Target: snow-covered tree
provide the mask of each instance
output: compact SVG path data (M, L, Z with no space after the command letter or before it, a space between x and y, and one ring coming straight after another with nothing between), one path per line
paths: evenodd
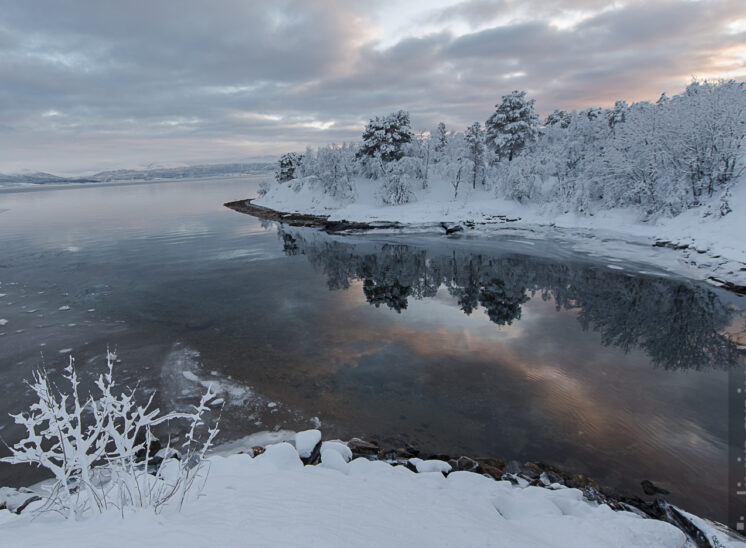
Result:
M446 152L448 145L448 132L445 123L440 122L437 127L433 136L434 143L433 147L434 155L434 162L438 162L442 160Z
M385 165L379 157L381 173L383 173L381 186L379 190L379 196L383 203L390 205L399 205L414 201L415 198L414 189L417 179L412 173L413 172L411 158L405 157L398 161L391 162Z
M433 160L433 148L432 139L423 133L418 133L413 141L406 149L407 154L402 160L409 158L414 161L411 170L415 173L416 178L420 180L422 189L427 189L429 185L430 166Z
M323 186L324 193L339 199L348 199L353 196L352 177L354 153L346 144L341 147L334 145L319 148L316 154L314 175L319 178Z
M526 145L536 140L538 136L538 116L534 110L534 99L526 100L526 92L516 90L502 97L502 102L496 106L496 110L485 123L487 144L499 159L506 159L511 162L515 156L521 152Z
M413 135L411 130L409 113L403 110L381 117L376 117L370 120L363 133L362 142L358 150L358 156L363 157L374 158L379 157L385 163L400 159L404 154L404 146L412 141Z
M296 177L296 169L300 166L302 159L302 155L293 152L282 154L278 163L278 167L275 173L276 181L282 183L291 180Z
M484 142L485 134L479 122L475 122L465 131L464 138L467 145L469 159L473 162L472 175L472 186L475 190L478 177L482 170L482 166L484 157Z
M571 124L572 117L569 113L563 110L556 109L548 115L544 122L545 126L552 126L559 125L560 128L565 129Z
M350 185L357 176L382 179L378 194L385 203L403 203L417 198L431 186L452 187L455 200L469 182L494 188L498 196L533 203L549 202L562 211L591 214L601 209L620 207L634 208L645 218L663 215L676 215L691 207L706 206L706 214L727 215L732 211L732 187L744 169L743 141L746 137L746 84L731 81L709 82L694 82L682 93L669 97L663 94L658 101L629 104L618 100L612 109L593 107L577 112L555 110L544 119L540 128L531 100L517 90L505 96L485 125L485 137L481 137L482 128L477 123L463 132L449 132L441 122L431 134L412 135L406 111L370 120L358 150L353 147L331 147L316 151L307 150L293 172L296 178L316 176L325 193L337 196L350 196ZM296 161L289 157L288 166Z

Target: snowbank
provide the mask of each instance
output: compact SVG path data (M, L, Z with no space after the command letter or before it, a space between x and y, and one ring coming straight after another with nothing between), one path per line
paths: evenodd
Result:
M746 285L746 229L746 184L735 185L730 203L733 211L722 218L717 212L717 203L688 210L673 218L661 217L653 221L642 222L639 211L632 209L601 210L592 216L560 212L550 204L523 204L513 200L496 198L493 191L466 188L455 200L449 184L444 181L431 181L428 190L419 190L416 201L399 205L383 205L378 196L378 182L359 178L353 181L355 195L353 199L343 200L325 194L318 178L311 177L270 184L267 194L251 203L283 212L328 216L330 221L399 223L413 230L440 228L441 223L465 226L467 230L494 234L495 230L513 229L535 230L542 229L574 236L587 247L590 240L602 241L605 253L614 255L616 242L631 241L652 247L656 244L664 248L658 250L665 266L678 262L678 271L689 276L705 279L712 276L723 278L737 285ZM670 254L675 254L676 261L670 261Z
M146 510L129 510L124 517L113 511L83 521L65 520L52 513L33 518L32 506L21 516L0 510L0 532L5 546L99 547L106 545L126 547L151 545L164 547L215 546L504 546L593 547L693 547L682 532L668 523L642 518L630 512L615 512L607 506L586 501L579 490L567 488L553 490L536 487L519 487L470 472L416 474L406 467L358 458L349 462L333 443L324 447L323 455L339 457L329 466L303 466L296 449L284 441L268 447L264 453L254 458L247 454L210 457L211 471L201 498L185 504L181 512L169 507L157 516ZM721 537L724 546L740 545Z

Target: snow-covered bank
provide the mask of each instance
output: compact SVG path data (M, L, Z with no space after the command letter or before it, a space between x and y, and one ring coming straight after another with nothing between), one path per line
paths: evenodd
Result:
M311 434L296 437L297 448L286 442L268 446L265 452L253 458L248 453L210 457L210 473L201 497L185 504L180 513L171 507L156 515L150 510L130 510L123 516L115 510L83 521L65 520L51 512L34 518L33 503L21 516L0 510L0 529L5 546L151 546L176 547L208 545L227 546L430 546L671 547L695 546L679 529L661 521L648 519L585 500L579 489L518 486L470 472L452 472L446 477L436 469L449 465L428 466L432 461L417 461L418 474L408 468L362 458L351 459L350 449L340 442L325 442L321 445L319 466L304 466L299 458L319 437ZM741 546L741 543L711 529L721 546Z
M559 212L550 205L524 204L513 200L498 198L489 190L467 190L455 200L446 181L432 181L429 189L419 193L416 201L398 205L381 204L374 181L354 179L355 200L340 200L325 193L319 180L310 177L271 185L265 195L251 203L282 212L329 217L330 221L345 221L361 223L397 223L405 226L407 230L440 229L441 223L464 226L466 232L499 235L507 230L543 231L547 234L574 239L585 249L611 256L621 253L621 258L631 258L622 243L636 243L651 248L640 258L692 277L702 279L714 277L742 286L746 285L746 243L742 236L746 231L746 184L734 187L731 202L733 212L725 216L711 214L713 209L705 206L688 210L675 217L662 217L646 222L640 221L639 212L632 209L618 209L602 210L592 216Z
M477 121L462 132L447 129L443 121L434 129L413 133L406 110L369 120L359 144L330 145L300 154L293 152L281 156L276 173L278 184L259 189L265 196L256 204L281 211L323 214L353 222L384 221L420 226L447 223L488 226L515 219L525 227L547 226L586 231L582 239L600 230L640 238L682 251L682 263L702 269L701 277L723 278L735 285L746 286L746 259L743 244L737 240L744 231L744 167L746 159L741 148L746 136L746 83L733 81L694 81L681 93L669 98L665 93L654 103L617 101L613 109L591 107L579 112L556 111L540 121L527 92L516 90L504 95L483 127Z

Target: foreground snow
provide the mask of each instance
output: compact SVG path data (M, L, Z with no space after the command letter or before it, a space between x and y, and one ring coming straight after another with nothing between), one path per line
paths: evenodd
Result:
M252 203L280 211L329 216L329 220L343 220L355 222L396 222L413 229L437 227L441 223L475 225L477 231L492 231L496 229L521 229L534 230L542 228L576 235L587 246L589 238L600 241L605 254L614 255L616 242L633 241L652 248L656 241L670 242L671 247L687 248L675 252L670 249L656 249L663 266L675 269L690 276L704 278L715 276L740 285L746 285L746 241L742 236L746 231L746 184L734 186L731 202L733 212L723 217L715 213L717 204L691 209L673 218L659 218L654 221L642 222L638 211L631 209L602 210L592 216L558 212L552 205L522 204L512 200L496 198L494 192L468 189L461 190L457 199L453 199L453 190L445 181L432 181L429 189L419 191L416 201L400 205L382 205L377 194L378 182L361 179L355 180L355 200L340 201L323 193L323 186L316 178L292 180L286 183L272 183L267 194Z
M359 458L349 462L349 449L340 442L324 442L321 451L321 465L304 467L294 446L285 442L269 446L266 452L254 458L245 453L210 458L211 471L201 498L185 504L181 512L169 507L159 516L147 510L129 511L124 516L114 511L82 521L64 520L51 513L34 518L33 505L20 516L0 510L0 532L4 546L54 546L58 547L143 546L177 547L196 546L452 546L647 547L693 547L681 531L664 522L639 517L633 513L612 511L608 506L587 502L578 489L547 489L536 487L519 487L470 472L453 472L446 477L438 471L415 473L404 467ZM417 467L427 471L437 469L420 461ZM721 537L724 546L740 545Z

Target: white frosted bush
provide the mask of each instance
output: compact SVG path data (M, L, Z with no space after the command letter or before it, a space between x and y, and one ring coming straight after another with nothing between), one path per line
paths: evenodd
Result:
M62 376L71 389L69 393L62 392L50 380L46 370L36 371L29 385L38 400L30 406L28 412L12 415L15 421L26 429L26 437L9 448L12 454L0 460L13 464L32 464L46 468L54 475L55 481L46 495L42 511L57 511L67 517L83 518L88 514L116 508L123 512L129 506L150 508L158 512L171 500L180 507L190 494L198 494L207 472L205 455L218 432L217 423L208 429L203 441L198 440L197 429L204 424L204 417L215 394L209 388L192 412L160 414L159 409L151 409L152 394L144 405L137 405L134 390L120 388L114 381L112 356L107 351L107 371L94 382L99 393L82 398L79 392L80 383L71 358ZM156 465L150 452L154 436L151 428L168 421L185 421L187 428L185 440L177 451L169 445L162 451L163 457Z

